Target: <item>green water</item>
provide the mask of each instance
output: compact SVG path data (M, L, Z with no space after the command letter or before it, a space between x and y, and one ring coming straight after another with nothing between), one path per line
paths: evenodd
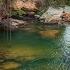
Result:
M8 54L1 58L0 56L0 69L3 70L70 70L70 66L69 68L70 62L70 26L66 26L65 28L54 29L56 30L60 31L59 32L58 36L57 34L56 37L50 37L52 36L47 37L47 36L45 37L36 32L28 32L20 31L12 32L10 35L10 32L0 32L0 51L4 52L5 55L5 52L8 52ZM13 66L11 67L9 66L9 62L11 65L11 62ZM3 62L1 62L1 60L6 60ZM7 63L9 67L8 69L6 65L7 65ZM17 64L20 66L16 66L14 65L17 65ZM12 67L14 66L15 66L16 67ZM53 32L52 33L53 35Z

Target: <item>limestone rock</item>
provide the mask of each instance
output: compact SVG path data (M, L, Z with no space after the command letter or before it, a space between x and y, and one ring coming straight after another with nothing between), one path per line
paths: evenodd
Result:
M41 17L41 18L45 18L45 22L56 22L61 20L61 17L60 17L63 11L60 7L60 9L57 9L50 7L49 8Z

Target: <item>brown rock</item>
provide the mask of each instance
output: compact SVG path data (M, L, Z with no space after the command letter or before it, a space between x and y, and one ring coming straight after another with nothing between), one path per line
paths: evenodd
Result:
M64 12L61 17L62 17L62 20L68 22L70 22L70 13L66 13Z
M43 37L47 37L54 38L58 36L59 32L59 30L48 30L46 31L40 31L39 34Z
M3 63L3 67L2 65L3 69L7 70L19 68L21 65L17 63L13 62L8 62L4 64Z
M30 0L24 2L20 0L16 0L13 4L14 5L12 5L15 10L22 9L22 8L29 11L35 11L39 9L36 7L36 3Z

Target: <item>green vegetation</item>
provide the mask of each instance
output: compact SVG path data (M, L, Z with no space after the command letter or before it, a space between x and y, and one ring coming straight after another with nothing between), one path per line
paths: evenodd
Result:
M17 11L13 11L11 12L11 16L17 15L18 16L23 16L21 15L26 14L26 12L22 10L15 10Z

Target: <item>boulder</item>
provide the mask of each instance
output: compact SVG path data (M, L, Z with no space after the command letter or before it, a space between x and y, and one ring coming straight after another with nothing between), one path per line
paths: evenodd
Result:
M45 18L45 22L53 22L51 23L57 22L61 20L61 17L60 17L63 11L61 8L57 9L50 7L49 8L41 17L41 18Z

